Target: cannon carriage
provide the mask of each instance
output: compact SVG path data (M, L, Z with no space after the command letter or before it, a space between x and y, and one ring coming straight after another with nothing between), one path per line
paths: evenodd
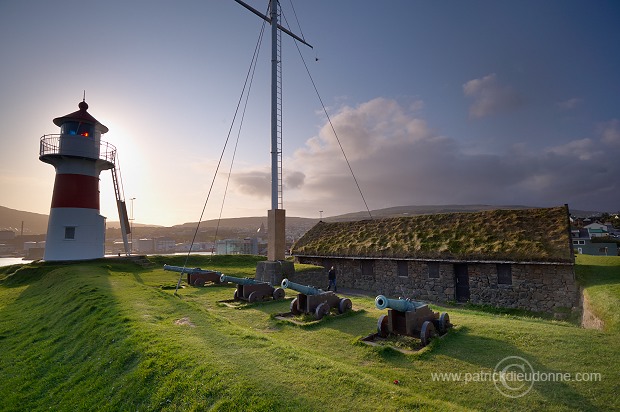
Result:
M289 288L298 292L297 297L292 300L290 306L290 311L295 315L299 315L303 313L312 314L318 320L322 319L325 315L329 314L332 308L336 308L340 314L344 313L352 309L352 304L350 299L346 298L341 298L331 291L326 291L310 286L306 286L292 282L287 279L283 279L281 286L285 289Z
M207 282L211 282L215 284L219 284L222 273L218 271L210 270L204 270L200 268L191 268L176 266L168 265L164 265L163 269L166 271L172 271L182 273L187 273L187 284L195 286L200 287L204 286Z
M253 303L259 301L268 300L272 298L275 300L282 300L285 296L285 290L279 287L275 288L270 283L255 280L250 278L241 278L229 276L222 274L220 278L220 282L229 282L237 284L233 297L234 301L243 300Z
M376 296L375 303L377 309L388 309L388 314L379 316L377 327L377 332L379 336L386 337L390 334L402 335L414 337L418 337L421 340L422 346L426 346L434 336L445 334L452 325L450 321L448 313L441 313L432 311L428 305L424 303L401 298L397 299L389 299L382 295Z

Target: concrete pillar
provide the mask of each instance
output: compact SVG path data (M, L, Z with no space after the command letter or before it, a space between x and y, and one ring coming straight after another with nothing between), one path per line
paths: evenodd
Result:
M285 237L285 209L273 209L268 211L268 254L267 256L269 261L280 261L285 259L285 250L286 246Z

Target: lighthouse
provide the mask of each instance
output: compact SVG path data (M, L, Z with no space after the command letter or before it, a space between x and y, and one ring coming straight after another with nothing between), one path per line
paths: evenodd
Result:
M115 169L116 148L100 139L109 129L87 112L88 105L84 100L78 103L79 110L61 117L53 118L53 123L60 128L60 134L45 135L40 138L40 160L53 166L56 172L50 210L44 257L45 261L85 260L105 257L105 217L100 215L99 180L100 173L105 170L112 170L115 189L117 188ZM126 209L116 190L120 214L123 207L126 216ZM121 218L121 226L127 220Z

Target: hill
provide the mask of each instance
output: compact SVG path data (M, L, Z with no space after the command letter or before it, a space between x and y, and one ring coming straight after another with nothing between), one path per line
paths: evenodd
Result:
M415 205L391 207L382 209L372 210L371 214L373 218L400 217L411 215L421 215L451 213L462 212L478 212L494 210L510 210L531 209L536 207L521 205L496 205L476 204L474 205L425 205L419 206ZM361 211L325 218L324 220L330 222L360 220L369 219L369 215L367 211ZM602 212L570 209L570 213L574 216L582 217L595 216L600 215Z
M386 208L371 211L373 218L394 217L400 217L410 215L417 215L460 212L475 212L498 209L525 209L530 207L517 205L513 206L481 205L436 205L418 206L412 205ZM0 206L0 230L12 230L20 234L22 221L24 225L24 235L45 234L47 230L48 215L22 211ZM267 228L267 216L260 217L245 217L221 219L219 227L223 229L236 230L242 230L245 234L254 232L263 225ZM195 229L197 222L189 222L168 227L154 224L145 224L133 222L133 227L146 229L144 233L155 232L170 236L177 232L191 231ZM287 216L285 225L292 230L294 236L302 234L316 223L319 219ZM334 216L326 217L322 219L329 222L363 220L369 218L368 212L361 211ZM571 210L571 214L581 217L593 216L601 213L592 211ZM202 221L200 227L204 229L215 228L219 224L217 219ZM107 229L119 229L120 225L118 221L107 221Z
M13 230L18 235L22 233L22 222L23 224L23 235L32 235L47 233L48 215L22 211L0 206L0 230Z

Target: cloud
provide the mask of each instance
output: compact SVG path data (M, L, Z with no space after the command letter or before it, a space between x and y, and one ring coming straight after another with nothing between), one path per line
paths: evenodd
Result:
M232 186L236 192L258 198L266 198L271 196L271 171L262 169L254 169L232 173L231 178ZM296 189L304 185L305 176L302 172L296 171L284 171L283 176L283 189Z
M565 110L571 110L577 107L582 101L582 99L578 98L572 98L565 101L559 102L557 104L560 109Z
M502 112L510 111L522 107L524 102L520 95L509 86L503 85L499 83L494 73L479 79L474 79L469 81L463 85L463 89L465 96L472 98L473 102L470 107L470 116L478 118Z
M563 156L576 158L580 160L589 160L601 154L602 152L591 138L584 138L586 139L574 140L562 145L548 148L546 153L551 153Z
M285 182L288 187L284 196L287 213L294 216L316 216L321 209L327 216L365 209L365 200L370 210L401 205L458 204L521 204L539 206L568 204L575 208L597 207L604 208L618 208L620 188L616 178L620 173L618 134L620 123L615 120L603 124L598 135L542 149L528 151L526 146L517 144L501 153L473 154L455 139L440 134L419 117L411 107L403 107L393 100L378 98L354 107L347 106L331 117L337 137L328 123L289 158L285 160L285 165L294 165L285 170ZM233 179L238 189L254 196L268 197L269 173L265 171L247 171L235 175ZM349 162L345 162L340 143ZM602 148L603 142L615 143Z
M305 175L298 171L292 171L294 172L284 174L283 179L283 185L285 189L294 189L303 186L305 179Z
M234 172L231 176L231 183L233 188L239 193L259 198L266 198L270 196L271 192L271 174L269 171L261 170L246 170L248 171Z
M617 118L607 122L602 123L599 127L601 131L601 141L607 145L614 146L620 146L620 122Z

